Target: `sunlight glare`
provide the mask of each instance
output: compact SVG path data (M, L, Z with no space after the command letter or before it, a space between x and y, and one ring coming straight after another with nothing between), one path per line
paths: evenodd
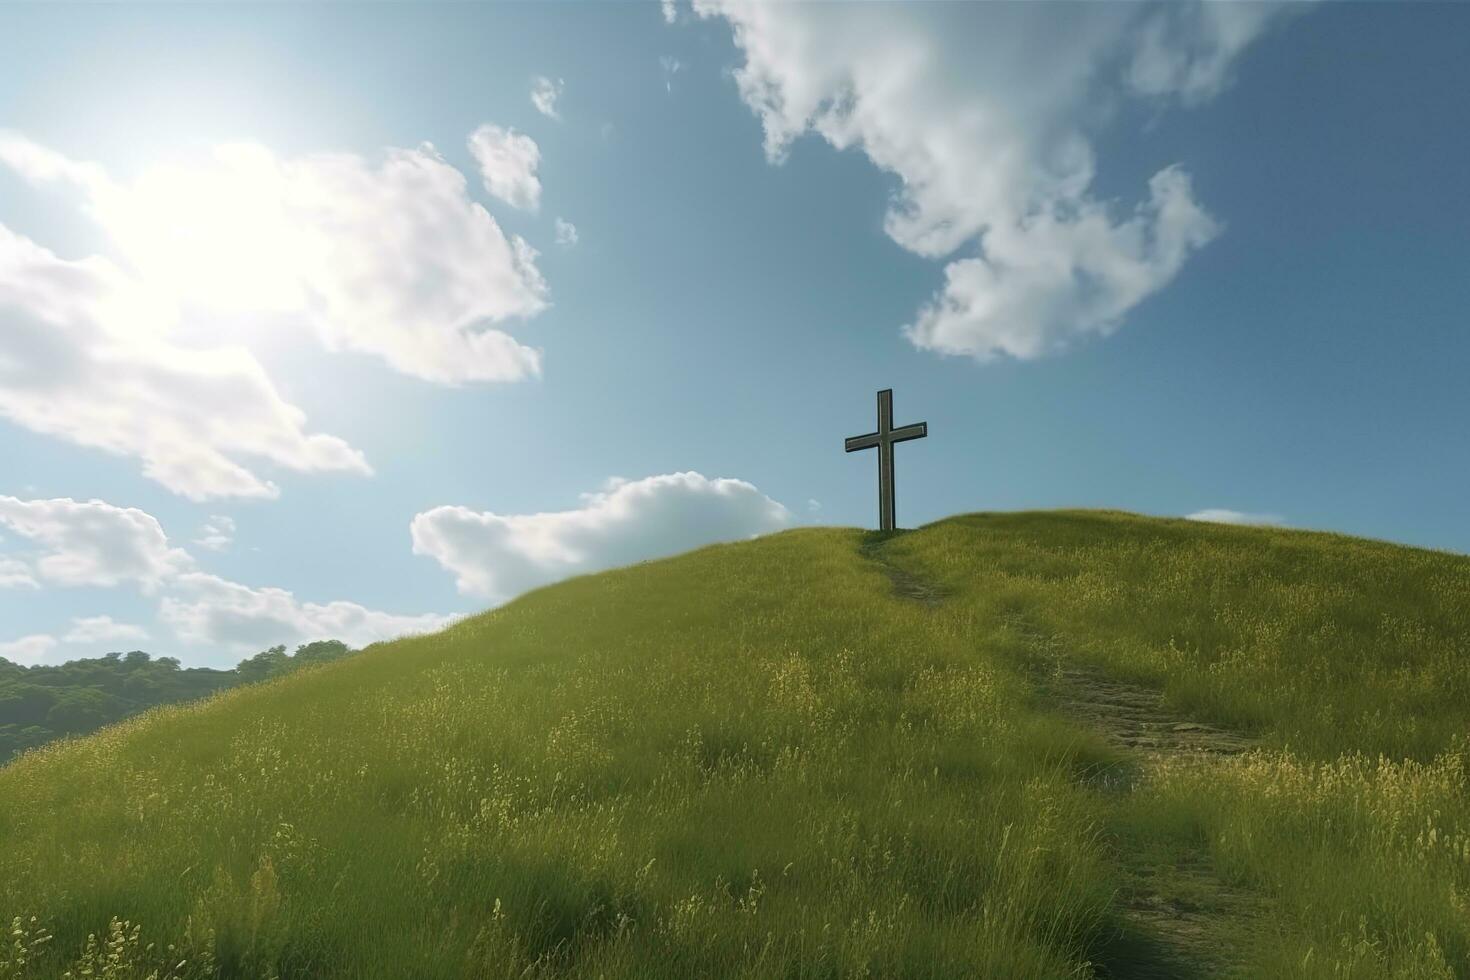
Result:
M292 220L288 183L272 153L259 145L238 143L215 148L212 161L204 165L173 162L161 163L144 172L131 188L115 187L96 201L97 215L141 280L176 303L222 313L283 312L302 308L306 301L301 277L308 266L309 238L299 222Z

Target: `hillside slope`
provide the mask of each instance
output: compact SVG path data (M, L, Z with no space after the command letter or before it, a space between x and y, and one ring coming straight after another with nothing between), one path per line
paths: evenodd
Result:
M1320 534L1204 525L1103 511L963 516L890 537L842 529L803 529L559 584L432 635L374 647L350 659L185 707L156 710L93 736L32 751L0 772L0 914L14 921L0 979L84 973L122 977L794 976L1192 976L1451 977L1470 974L1470 810L1464 762L1470 725L1470 558ZM1098 691L1125 691L1139 727L1176 734L1135 741ZM1196 731L1220 732L1250 751L1204 751Z

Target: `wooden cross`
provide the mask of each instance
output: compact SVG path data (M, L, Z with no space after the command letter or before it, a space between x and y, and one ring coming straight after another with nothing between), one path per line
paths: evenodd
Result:
M894 487L894 445L899 442L927 437L927 422L921 422L894 429L892 423L892 388L877 392L878 420L878 431L860 436L850 437L845 440L845 452L852 452L877 447L879 451L879 506L880 530L889 531L896 529L896 511Z

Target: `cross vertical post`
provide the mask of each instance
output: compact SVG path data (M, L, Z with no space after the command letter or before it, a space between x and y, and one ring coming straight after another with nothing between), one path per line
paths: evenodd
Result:
M894 429L892 421L892 388L877 392L878 431L845 439L844 445L846 453L873 448L879 449L879 530L890 531L897 529L896 514L894 464L894 445L899 442L927 437L927 422L922 422Z

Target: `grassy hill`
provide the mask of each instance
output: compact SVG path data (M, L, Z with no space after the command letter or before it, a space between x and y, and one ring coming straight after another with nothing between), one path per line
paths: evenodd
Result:
M1470 976L1470 600L1470 558L1316 533L1206 525L1105 511L967 515L890 537L844 529L803 529L565 582L449 628L188 706L157 709L97 734L32 751L0 771L0 914L14 923L0 958L0 977L520 977L1179 976L1448 978Z

